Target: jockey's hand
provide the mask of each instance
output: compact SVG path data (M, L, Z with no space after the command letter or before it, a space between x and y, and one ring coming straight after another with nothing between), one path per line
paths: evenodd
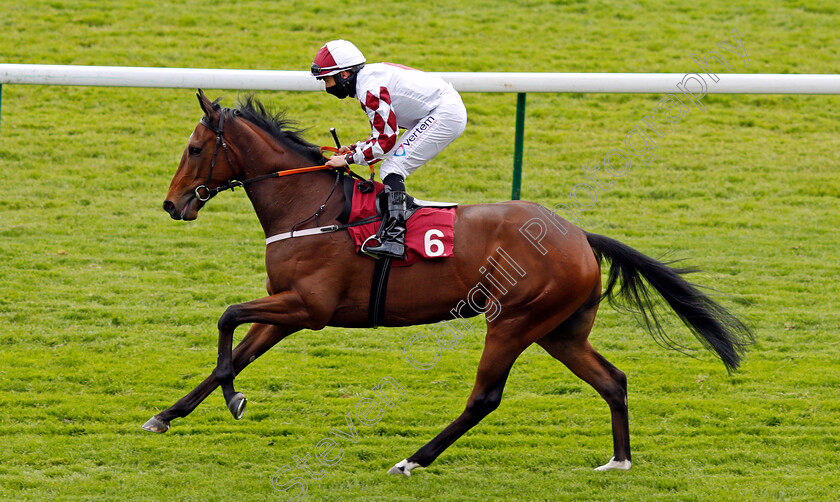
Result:
M345 154L351 151L351 150L352 149L347 146L341 146L338 151L338 154Z
M328 161L326 165L333 168L340 168L344 167L348 165L346 161L344 153L347 153L340 150L339 149L339 153L332 156ZM341 148L346 148L345 146ZM349 153L349 148L347 150Z

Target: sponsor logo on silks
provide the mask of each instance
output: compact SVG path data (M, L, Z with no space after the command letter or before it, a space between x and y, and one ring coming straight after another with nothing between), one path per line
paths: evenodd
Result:
M416 127L412 133L408 136L404 142L400 144L395 153L394 156L405 156L408 148L417 141L420 136L429 129L434 124L436 120L434 117L430 116L423 122Z

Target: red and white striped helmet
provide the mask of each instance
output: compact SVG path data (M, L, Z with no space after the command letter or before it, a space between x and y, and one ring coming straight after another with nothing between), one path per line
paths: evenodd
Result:
M340 39L328 42L318 51L312 65L311 70L312 75L319 79L328 76L334 75L344 70L349 70L366 62L365 57L355 45L348 41Z

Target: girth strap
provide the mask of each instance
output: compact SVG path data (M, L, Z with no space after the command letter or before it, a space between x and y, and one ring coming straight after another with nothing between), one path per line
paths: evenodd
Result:
M392 260L389 256L375 260L369 305L369 320L372 327L375 328L384 323L385 311L385 305L387 294L387 289Z

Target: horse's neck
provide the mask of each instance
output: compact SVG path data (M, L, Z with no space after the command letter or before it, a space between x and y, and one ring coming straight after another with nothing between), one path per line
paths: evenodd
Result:
M335 177L323 172L312 172L265 179L246 186L246 191L267 237L291 230L294 225L308 218L320 208L329 194L335 182ZM250 146L239 151L243 178L247 180L274 172L304 167L311 167L313 162L285 146L279 144L268 133L246 121L239 122L248 130L240 138ZM339 204L338 200L343 198L342 190L336 190L337 194L332 195L330 205Z
M313 215L326 200L335 183L335 177L323 172L313 172L266 179L247 186L246 190L259 220L267 237L292 230L292 226ZM301 158L292 164L281 169L303 167L307 167L312 164ZM330 201L333 205L344 196L342 191L337 188ZM264 174L272 172L272 169L266 169ZM278 169L277 164L273 164L273 169Z

